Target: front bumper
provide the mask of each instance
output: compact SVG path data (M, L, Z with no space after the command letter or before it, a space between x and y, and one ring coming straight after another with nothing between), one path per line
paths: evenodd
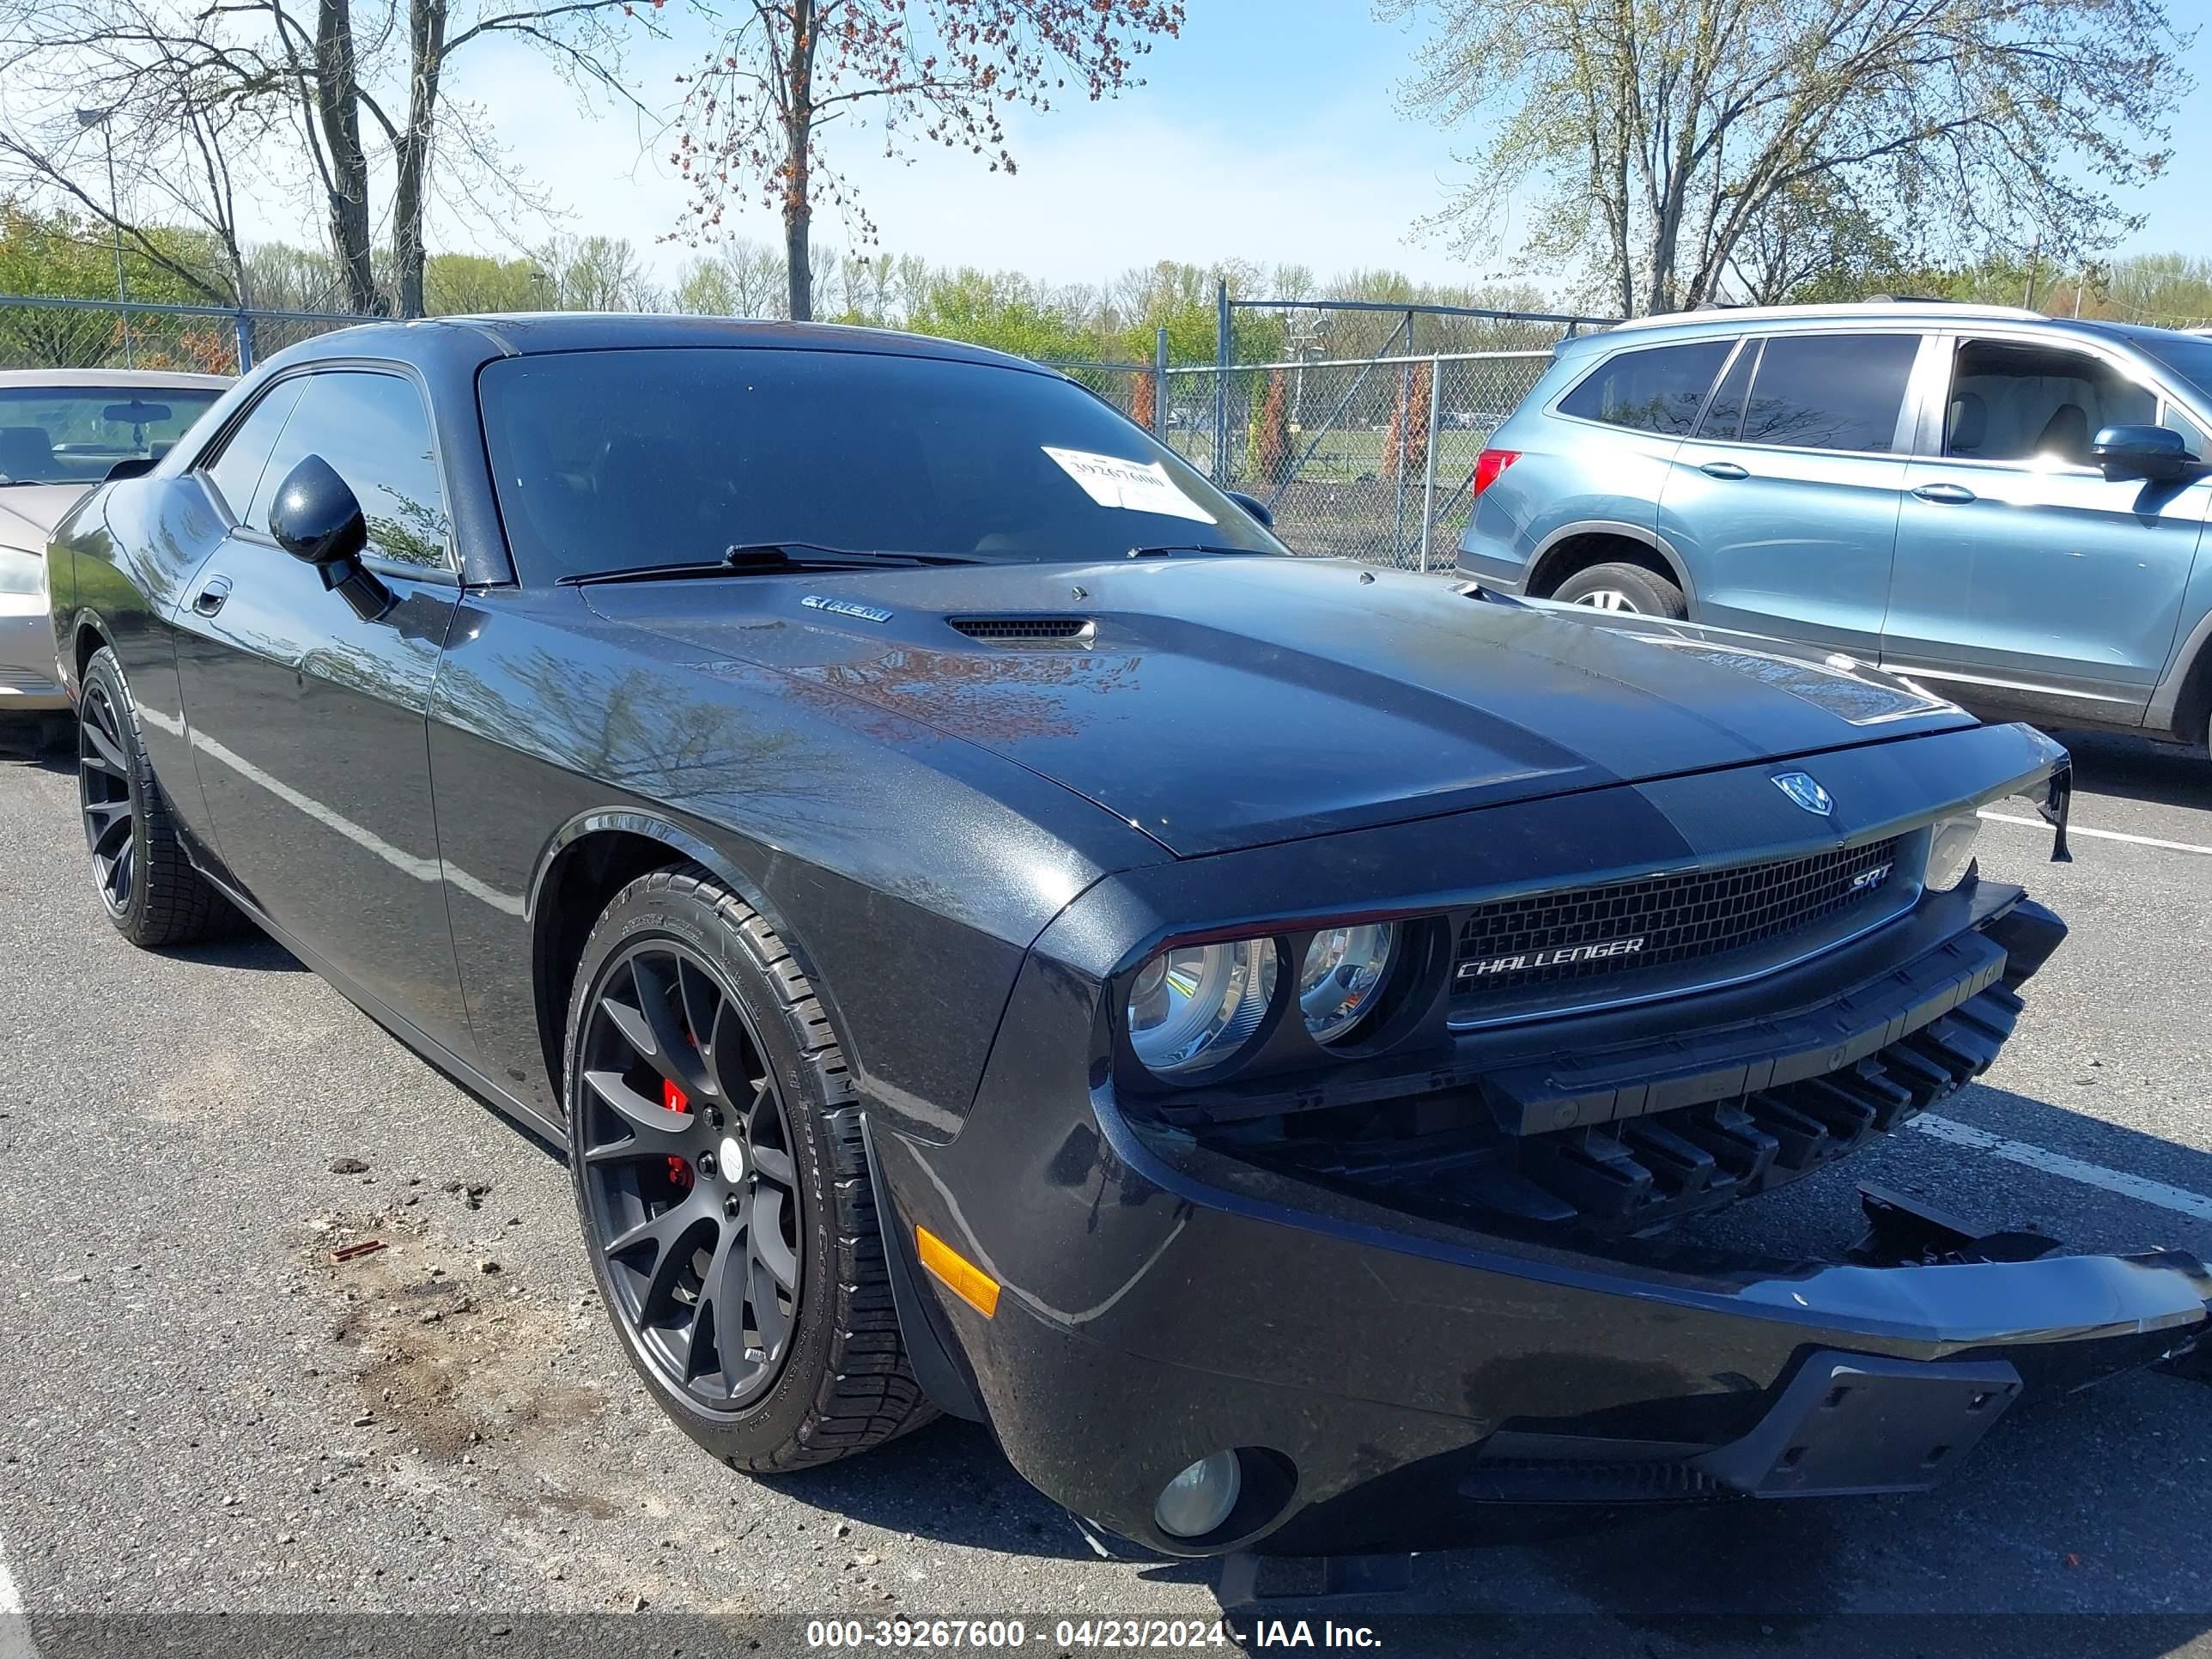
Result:
M878 1133L872 1146L899 1248L926 1226L1003 1286L990 1317L912 1271L901 1310L910 1346L927 1352L943 1403L987 1417L1016 1468L1048 1495L1106 1529L1168 1553L1342 1553L1449 1547L1521 1528L1541 1507L1916 1489L1934 1484L2018 1397L2080 1386L2187 1351L2207 1326L2212 1275L2181 1254L1875 1266L1748 1262L1510 1225L1490 1229L1342 1182L1255 1164L1190 1136L1131 1121L1095 1076L1080 1110L1053 1110L1036 1097L1048 1032L1066 1028L1072 989L1043 973L1018 987L990 1078L959 1138L943 1146ZM1899 984L1927 983L1932 957L1964 961L1959 1000L2017 986L2063 932L2046 911L1999 894L1967 929L1893 969ZM1152 1522L1159 1487L1186 1465L1224 1448L1240 1450L1246 1497L1219 1532L1193 1541L1164 1535ZM1853 1066L1902 1018L1929 1031L1943 1011L1873 1006L1863 986L1834 1000L1835 1066ZM1592 1110L1605 1060L1559 1066L1548 1099ZM1735 1060L1688 1054L1683 1073L1711 1079ZM1951 1083L1985 1066L1997 1045L1983 1039ZM1608 1115L1623 1109L1618 1079L1601 1079ZM1689 1109L1645 1100L1647 1115Z
M56 678L54 631L43 599L26 600L9 594L0 598L0 713L58 710L69 707L68 696ZM22 607L35 603L35 610Z

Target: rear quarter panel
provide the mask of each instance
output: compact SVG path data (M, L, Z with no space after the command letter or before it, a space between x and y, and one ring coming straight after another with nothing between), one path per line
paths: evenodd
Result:
M1599 361L1599 353L1573 352L1553 363L1513 416L1490 437L1487 447L1516 452L1518 457L1476 501L1461 544L1461 565L1469 574L1524 580L1540 551L1568 534L1615 529L1649 541L1656 537L1660 495L1678 440L1559 416L1548 411L1552 404Z

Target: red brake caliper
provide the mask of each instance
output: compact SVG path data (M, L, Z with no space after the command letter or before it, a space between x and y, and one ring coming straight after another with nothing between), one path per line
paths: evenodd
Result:
M665 1109L673 1113L689 1115L690 1108L687 1095L672 1080L664 1079L662 1085L663 1103ZM678 1189L689 1189L694 1182L694 1173L688 1161L680 1157L672 1155L667 1158L669 1180Z

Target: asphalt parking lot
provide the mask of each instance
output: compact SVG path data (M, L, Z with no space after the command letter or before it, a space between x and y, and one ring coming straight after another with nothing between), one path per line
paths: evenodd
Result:
M749 1625L764 1615L1219 1618L1210 1573L1099 1559L1066 1516L1015 1478L982 1431L945 1422L849 1465L762 1485L715 1466L658 1415L621 1361L593 1299L560 1162L398 1045L276 946L257 939L155 957L133 951L106 925L83 868L71 773L56 761L0 764L0 1616L22 1610L39 1653L180 1651L219 1627L228 1653L304 1651L312 1615L383 1614L357 1650L501 1651L535 1630L550 1650L616 1651L604 1613L632 1615L621 1651L717 1652L725 1636L801 1648L797 1625ZM1560 1614L1577 1617L1577 1644L1660 1654L1778 1641L1809 1652L1957 1651L1997 1628L2008 1650L2056 1650L2168 1653L2212 1632L2212 1391L2181 1378L2147 1374L2009 1418L1946 1489L1922 1499L1738 1506L1638 1519L1536 1544L1421 1557L1395 1611L1438 1616L1423 1628L1448 1649L1481 1635L1523 1651ZM2172 1246L2212 1255L2212 762L2128 742L2077 738L2076 862L2046 865L2047 831L2001 822L1984 830L1984 870L2027 884L2070 920L2074 938L2030 991L2030 1018L1986 1082L1850 1165L1725 1218L1768 1249L1832 1252L1857 1234L1856 1182L1878 1179L1994 1226L2031 1225L2083 1248ZM1728 1621L1692 1628L1656 1621L1685 1611ZM334 1251L373 1239L383 1247L337 1264ZM2139 1614L2075 1626L2060 1615Z

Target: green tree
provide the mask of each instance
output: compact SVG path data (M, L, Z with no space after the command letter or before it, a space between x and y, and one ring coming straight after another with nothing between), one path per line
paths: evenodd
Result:
M905 322L915 331L984 345L1038 362L1071 362L1091 359L1097 353L1096 341L1080 309L1056 298L1018 274L966 269L939 273L929 280Z

